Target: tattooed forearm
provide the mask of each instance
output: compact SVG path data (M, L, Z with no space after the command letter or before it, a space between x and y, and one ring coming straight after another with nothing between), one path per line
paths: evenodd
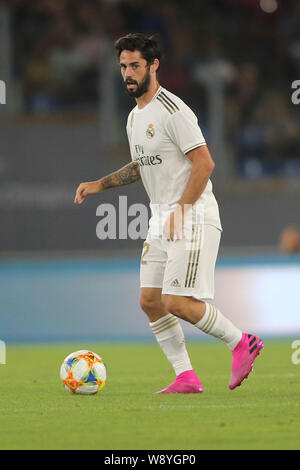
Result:
M117 171L113 173L102 178L101 181L103 189L107 189L113 187L127 185L139 180L141 178L140 173L139 166L138 162L131 162Z

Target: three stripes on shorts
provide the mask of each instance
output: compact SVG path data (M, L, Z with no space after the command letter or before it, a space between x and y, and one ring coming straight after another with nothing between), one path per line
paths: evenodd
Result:
M189 254L189 260L188 265L185 282L185 287L190 287L195 288L195 283L197 272L199 260L201 244L201 225L193 225L192 230L192 237L190 249Z

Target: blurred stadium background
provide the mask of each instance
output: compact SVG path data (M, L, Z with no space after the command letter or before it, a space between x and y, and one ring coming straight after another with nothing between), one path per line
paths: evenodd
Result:
M299 210L300 182L300 106L292 103L292 82L300 79L300 3L296 0L203 0L147 2L140 0L1 0L0 5L0 79L6 82L6 105L0 105L0 179L1 183L0 280L0 338L5 341L90 340L152 339L146 319L139 306L139 262L142 240L99 240L96 235L96 209L100 203L113 203L117 209L120 194L128 196L128 206L134 202L149 203L141 183L105 192L99 197L90 198L81 206L73 206L74 194L79 182L97 179L127 163L130 159L125 128L127 115L134 104L124 91L113 47L114 41L121 35L134 31L158 34L166 55L159 77L162 85L182 98L196 113L217 166L212 178L224 229L216 273L216 305L241 328L270 335L300 335L300 302L297 293L300 276ZM202 338L191 326L185 324L186 335Z

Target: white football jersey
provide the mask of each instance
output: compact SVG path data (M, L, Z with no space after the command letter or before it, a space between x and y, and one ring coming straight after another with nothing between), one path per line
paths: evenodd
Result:
M192 163L185 154L198 147L206 144L195 115L189 107L179 98L160 86L152 99L144 108L140 109L136 106L129 114L127 124L127 132L132 160L139 163L141 177L147 193L150 199L150 206L152 214L149 224L150 231L161 234L164 223L169 213L174 210L186 187L192 168ZM209 180L204 191L194 205L201 216L201 223L210 224L222 230L219 215L218 205L212 191L212 184Z

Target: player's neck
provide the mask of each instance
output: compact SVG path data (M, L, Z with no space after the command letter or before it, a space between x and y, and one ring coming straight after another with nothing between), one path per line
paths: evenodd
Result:
M145 107L148 103L150 103L160 86L160 85L156 79L153 83L150 83L148 91L138 98L136 98L136 102L139 109L141 109Z

